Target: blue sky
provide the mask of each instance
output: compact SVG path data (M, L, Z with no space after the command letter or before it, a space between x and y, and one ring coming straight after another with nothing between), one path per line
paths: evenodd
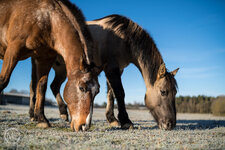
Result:
M83 0L81 1L73 1L83 12L87 20L91 20L103 17L112 14L120 14L128 17L140 25L149 32L155 41L162 55L167 67L171 71L179 66L180 70L176 76L179 88L177 96L182 95L198 95L217 96L225 93L225 0L142 0L138 1L134 0L100 0L96 1L90 0ZM145 86L144 82L138 70L134 65L130 65L125 70L122 79L126 95L126 103L140 102L144 102ZM13 73L9 84L5 91L6 92L13 88L20 90L29 90L29 86L31 71L30 59L28 59L19 63ZM99 82L101 86L100 92L95 100L96 103L100 103L106 102L106 82L104 72L99 77ZM50 74L47 93L48 98L54 99L49 87L54 75L52 70ZM61 92L63 92L63 88L62 86ZM2 60L0 64L2 66Z

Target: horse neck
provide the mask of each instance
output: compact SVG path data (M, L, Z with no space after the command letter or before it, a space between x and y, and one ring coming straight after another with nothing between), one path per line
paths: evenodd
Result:
M83 49L82 44L79 38L80 38L77 30L66 21L65 20L66 17L62 17L62 14L61 14L57 12L52 12L51 14L52 34L54 40L52 46L53 49L57 51L57 53L61 55L63 58L65 62L67 71L67 75L68 77L73 75L77 70L79 70L80 59L84 56L84 52ZM60 32L57 31L62 31Z
M154 46L151 47L154 49L148 49L138 50L138 51L133 49L132 51L135 51L135 53L132 53L133 57L133 62L137 68L138 68L142 75L147 89L153 87L154 83L156 79L159 67L163 62L163 60L160 53L156 47L155 44L153 42ZM152 55L147 55L149 54L154 54Z
M61 6L63 11L73 25L77 32L79 36L79 39L82 44L82 48L83 48L86 60L86 61L89 65L91 63L93 59L92 52L89 50L95 47L94 46L93 40L91 36L91 34L88 29L86 24L85 23L85 18L83 16L82 12L77 8L76 8L72 10L67 7L69 6L65 6L62 2L59 1L59 2ZM76 7L75 4L74 7ZM74 4L69 4L72 5Z

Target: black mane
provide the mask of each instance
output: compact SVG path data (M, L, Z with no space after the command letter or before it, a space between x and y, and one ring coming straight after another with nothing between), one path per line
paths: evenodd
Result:
M83 14L79 8L68 0L60 0L66 7L67 5L67 7L73 14L77 20L78 22L82 27L86 25L85 22L85 18Z
M127 44L129 44L132 49L133 47L132 52L135 57L141 56L142 61L144 64L149 70L149 76L151 84L153 85L157 78L157 74L160 66L163 62L162 56L161 55L155 43L148 33L142 28L137 24L129 19L123 16L117 15L111 15L97 20L106 19L108 19L106 23L110 25L111 29L115 31L115 32L118 36L123 37Z

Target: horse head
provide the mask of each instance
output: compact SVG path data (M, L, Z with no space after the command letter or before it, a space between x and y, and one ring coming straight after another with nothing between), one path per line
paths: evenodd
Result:
M86 130L90 127L91 123L92 116L93 110L93 102L95 97L99 92L99 87L97 75L92 71L93 65L88 65L83 58L81 58L79 71L75 72L73 78L69 78L64 90L64 98L67 103L71 118L71 127L73 131Z
M174 128L176 125L176 111L175 102L176 90L177 86L176 81L174 77L176 74L179 68L171 72L167 72L167 70L164 63L162 63L158 71L157 78L153 86L151 87L147 87L147 91L145 97L145 103L148 108L149 108L152 115L156 121L160 129L170 130Z

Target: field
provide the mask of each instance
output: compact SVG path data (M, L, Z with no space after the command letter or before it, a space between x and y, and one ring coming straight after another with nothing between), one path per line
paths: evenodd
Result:
M157 125L147 110L128 110L128 113L135 126L135 128L131 130L122 130L119 128L111 128L105 119L105 109L94 109L94 113L91 130L84 132L72 132L69 127L69 123L63 121L58 117L59 113L57 108L45 107L45 113L50 122L53 127L46 129L39 129L35 127L35 123L29 121L28 110L28 106L7 105L5 106L0 106L0 149L14 149L18 148L33 149L97 149L104 149L225 149L225 117L216 117L209 114L178 114L177 127L171 131L165 131L158 129Z

